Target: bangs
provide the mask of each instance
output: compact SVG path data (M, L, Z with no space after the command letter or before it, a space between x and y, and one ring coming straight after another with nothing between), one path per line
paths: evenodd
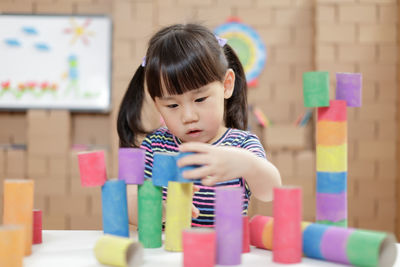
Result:
M171 95L182 94L189 91L197 89L215 81L222 81L225 75L227 68L227 63L222 51L217 42L212 34L201 32L189 32L183 31L176 31L172 34L165 36L155 44L153 51L149 51L148 57L146 56L149 60L146 64L145 74L148 91L153 100L157 97L162 97L166 94ZM204 38L204 34L211 35L211 37Z

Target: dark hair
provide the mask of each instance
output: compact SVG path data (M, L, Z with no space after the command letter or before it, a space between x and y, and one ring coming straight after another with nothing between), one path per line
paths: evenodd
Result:
M231 68L235 73L235 81L234 90L231 98L225 100L225 113L224 117L226 127L241 129L247 129L247 85L243 68L234 50L227 44L221 48L214 34L205 27L197 24L177 24L162 29L151 38L146 55L146 67L139 66L134 75L122 100L117 121L117 128L121 147L138 147L137 140L137 134L147 134L141 122L141 111L145 94L144 89L144 81L152 99L163 96L163 85L168 94L182 94L188 91L196 89L215 81L223 82L227 69Z

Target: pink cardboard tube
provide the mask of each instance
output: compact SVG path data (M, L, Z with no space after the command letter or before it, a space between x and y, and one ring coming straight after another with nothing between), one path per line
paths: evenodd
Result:
M274 197L273 212L274 216L273 239L273 261L279 263L297 263L301 262L302 256L302 232L301 227L302 205L302 190L298 187L279 187L274 189Z
M97 186L101 186L105 183L107 178L104 151L95 151L93 152L84 152L78 153L78 160L80 173L81 183L82 186L92 187Z

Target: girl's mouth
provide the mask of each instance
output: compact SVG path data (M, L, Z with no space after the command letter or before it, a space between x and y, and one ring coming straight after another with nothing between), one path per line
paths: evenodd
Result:
M195 136L199 134L200 134L201 130L196 129L194 130L189 130L187 133L188 135Z

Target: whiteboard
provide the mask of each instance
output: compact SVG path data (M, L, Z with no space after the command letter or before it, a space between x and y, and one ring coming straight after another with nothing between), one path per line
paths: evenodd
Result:
M110 108L111 84L111 35L112 27L110 18L105 16L75 16L53 15L13 15L0 15L0 109L28 109L32 108L106 111Z

